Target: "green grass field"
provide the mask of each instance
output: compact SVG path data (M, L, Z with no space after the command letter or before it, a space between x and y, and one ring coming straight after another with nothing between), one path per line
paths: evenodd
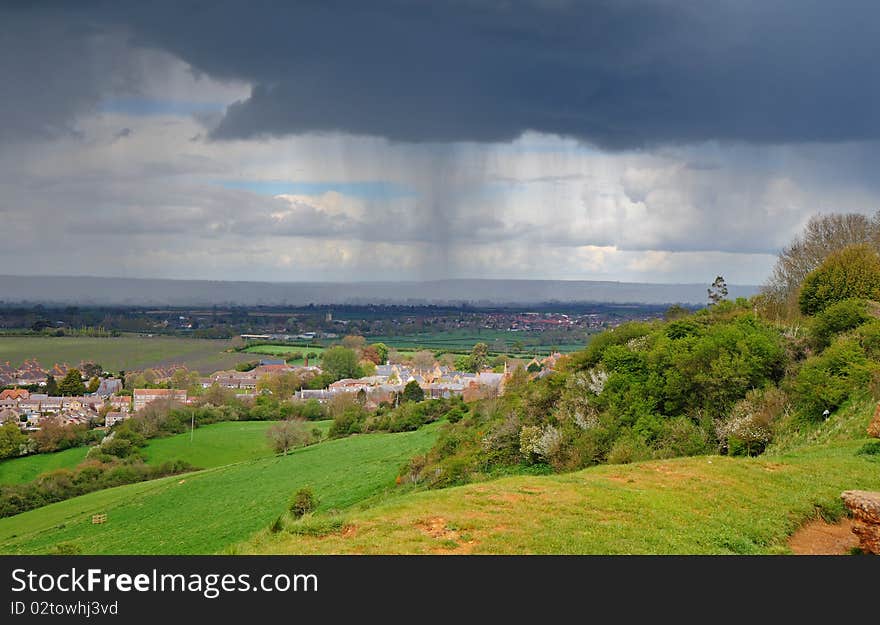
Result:
M309 485L320 499L319 511L346 510L364 501L380 499L383 492L392 487L400 466L413 455L427 450L436 438L437 426L432 424L414 432L398 434L372 434L328 441L292 452L289 456L263 458L189 474L100 491L0 520L0 553L48 553L59 543L72 543L87 554L190 554L219 552L247 538L266 526L284 510L289 498L298 488ZM108 515L107 524L94 525L89 521L96 512Z
M439 332L418 333L394 336L372 336L366 337L368 344L381 342L403 353L411 353L420 349L466 354L470 352L475 344L481 342L487 343L492 351L502 345L494 343L501 340L504 344L502 351L509 352L515 341L522 341L525 345L519 354L510 353L511 356L530 357L536 355L544 355L557 351L565 353L582 349L586 343L577 343L555 344L543 343L541 333L514 333L501 330L459 330ZM325 349L292 344L290 345L258 345L246 348L243 353L272 355L277 356L296 351L321 353ZM303 364L301 359L292 364Z
M15 366L20 365L25 359L36 358L45 369L57 363L67 362L74 367L84 360L91 360L99 363L108 371L133 370L177 363L181 363L206 375L218 370L231 368L237 363L249 360L247 355L235 352L225 352L231 345L230 341L156 336L150 337L133 335L126 335L121 337L105 338L79 337L0 337L0 362L8 361Z
M439 332L431 332L392 336L368 336L368 343L382 342L396 348L443 350L458 353L469 353L476 343L482 342L487 343L491 351L509 352L516 341L524 343L521 356L532 356L538 354L548 354L554 351L568 352L583 349L586 343L550 344L543 341L542 334L537 332L510 332L503 330L482 329L478 331L473 329L465 329Z
M516 554L787 554L786 538L807 519L816 517L818 509L841 515L840 492L849 489L880 490L880 462L855 454L862 442L851 442L810 449L791 455L754 459L705 456L623 465L606 465L564 475L507 478L485 483L403 496L349 516L344 530L319 537L261 532L238 547L237 553L290 554L424 554L439 553Z
M237 547L237 553L314 554L342 553L387 554L463 553L492 554L788 554L787 538L806 521L821 515L830 519L844 514L840 493L849 489L880 490L880 456L857 453L868 441L864 436L876 402L861 398L842 408L826 422L798 428L759 458L703 456L621 465L603 465L564 475L513 477L449 489L408 494L348 516L343 530L316 537L285 532L274 535L261 531Z
M320 356L326 348L292 345L256 345L245 349L242 353L262 355L267 355L279 357L292 352L301 352L306 353L313 352L317 353L319 357L317 361L313 361L308 364L313 365L320 365ZM396 349L402 354L411 354L416 350L410 349ZM290 364L297 365L304 365L304 359L298 359L290 362Z
M8 459L0 461L0 484L14 484L32 481L40 474L50 471L64 468L69 469L74 467L84 460L88 451L88 447L77 447L53 453L36 454L24 457Z
M242 354L253 354L280 357L286 354L294 352L302 352L304 355L311 352L318 354L319 359L310 361L310 365L320 365L320 356L326 348L301 345L257 345L244 349ZM297 365L304 365L304 358L291 361L290 364Z
M246 421L217 423L196 429L191 439L189 433L153 440L143 449L149 464L156 464L177 459L184 460L199 468L211 468L239 462L268 457L274 455L268 444L266 432L275 422L269 421ZM309 423L307 427L320 429L325 436L332 422L331 420Z
M275 422L269 421L247 421L218 423L197 428L191 440L189 433L150 440L143 452L149 464L159 464L166 461L179 459L201 468L210 468L232 463L266 457L273 455L266 438L266 430ZM0 461L0 484L11 484L28 482L45 472L62 468L72 469L86 458L88 447L80 447L49 454L40 454ZM312 422L308 427L317 427L326 436L332 420Z

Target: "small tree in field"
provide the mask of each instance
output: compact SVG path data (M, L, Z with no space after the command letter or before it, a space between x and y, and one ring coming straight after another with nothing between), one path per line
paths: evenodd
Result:
M318 501L311 488L305 487L298 490L293 496L290 503L289 509L295 518L300 518L306 514L314 511L317 507Z
M292 420L280 421L272 425L267 431L267 437L273 449L276 453L282 453L286 455L289 450L311 444L314 440L314 435L306 426L304 420Z

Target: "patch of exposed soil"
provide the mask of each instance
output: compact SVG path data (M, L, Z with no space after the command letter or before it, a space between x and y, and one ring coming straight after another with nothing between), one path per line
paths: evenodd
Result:
M476 541L472 539L467 541L463 540L458 531L448 528L446 519L439 517L433 517L417 522L417 525L422 532L435 539L443 541L443 546L433 549L432 553L449 555L456 554L470 554Z
M455 540L458 536L457 532L447 528L447 521L441 517L433 517L417 522L417 524L422 531L433 538L448 540Z
M808 522L795 532L789 540L789 546L795 555L847 555L852 547L857 547L859 543L858 538L852 533L853 521L848 518L844 518L834 524L830 524L820 519Z
M353 537L356 533L357 529L354 524L349 524L344 527L341 536L344 538L349 538Z

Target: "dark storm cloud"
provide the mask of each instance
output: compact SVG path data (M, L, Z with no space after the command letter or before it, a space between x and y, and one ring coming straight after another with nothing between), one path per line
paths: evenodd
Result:
M612 148L716 139L755 142L837 141L880 137L880 87L876 75L880 6L873 1L741 0L734 2L675 2L667 0L402 2L386 1L151 3L95 5L94 23L111 22L131 32L134 42L167 50L214 77L245 80L254 86L249 98L230 105L212 136L227 139L326 131L380 136L399 141L505 141L530 130L571 136Z
M0 8L0 85L3 95L0 99L0 143L78 135L72 123L76 115L94 109L103 93L124 87L126 72L123 68L127 60L124 42L119 33L95 28L88 19L73 15L64 15L50 8L33 8L23 2Z

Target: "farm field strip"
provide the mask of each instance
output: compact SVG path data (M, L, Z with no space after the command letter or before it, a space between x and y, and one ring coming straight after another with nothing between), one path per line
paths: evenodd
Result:
M13 366L17 366L27 359L36 358L46 369L57 363L66 362L74 367L84 360L98 362L108 371L133 370L180 363L191 369L207 374L220 369L232 368L236 363L246 361L247 357L240 353L224 351L232 346L230 341L222 340L156 336L125 335L120 337L103 338L81 337L37 337L5 336L0 338L0 362L9 361Z

